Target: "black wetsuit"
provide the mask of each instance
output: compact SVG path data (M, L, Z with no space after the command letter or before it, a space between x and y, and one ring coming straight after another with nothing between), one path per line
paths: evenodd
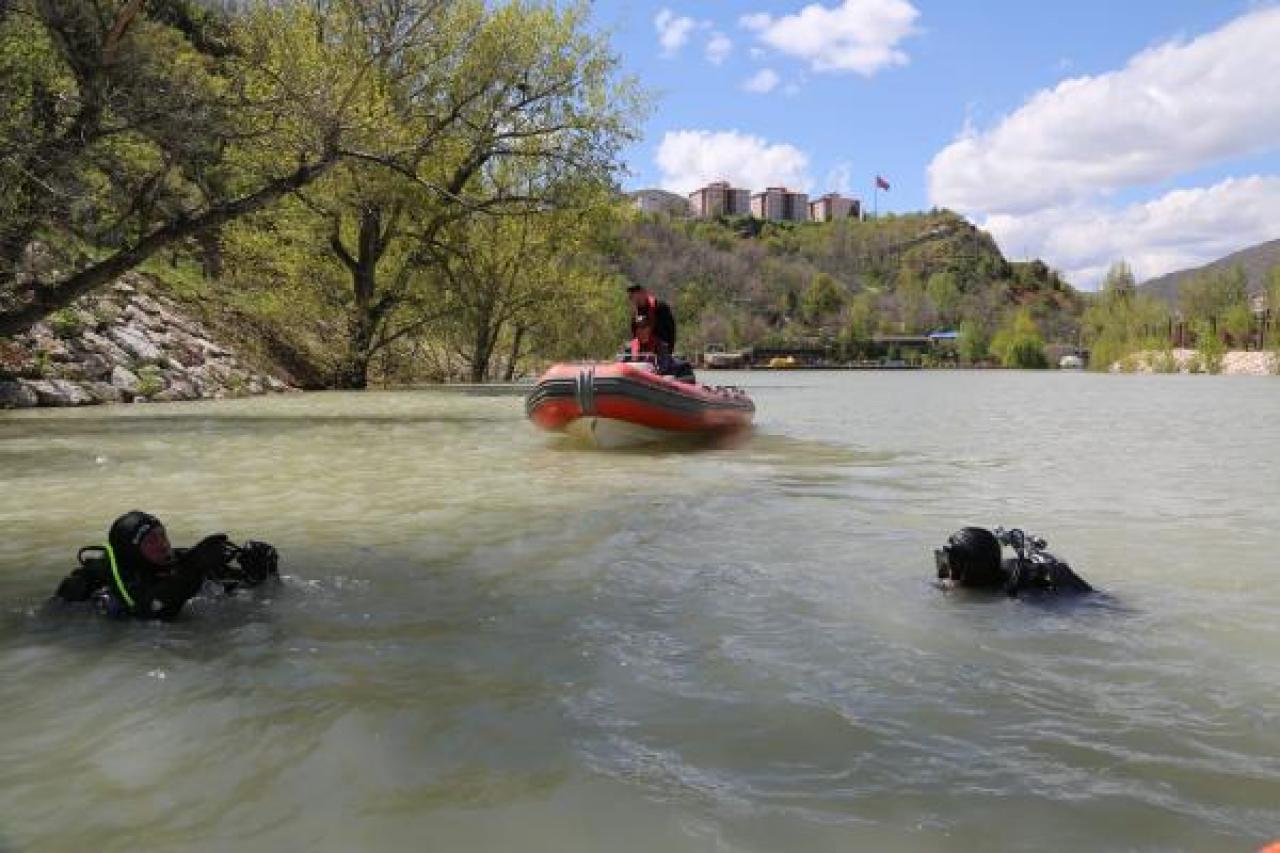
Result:
M60 583L54 596L66 602L91 602L98 611L113 617L170 620L175 619L187 601L199 592L206 578L217 575L227 562L227 537L220 534L207 537L192 548L174 549L174 562L159 566L146 562L134 541L139 527L160 523L141 511L125 515L112 527L109 537L110 547L115 555L114 571L107 547L82 549L80 566ZM97 556L84 556L86 551L99 551Z
M118 564L123 591L116 584L105 552L100 556L88 558L59 584L56 596L66 602L91 602L98 611L108 616L171 621L177 617L185 604L200 591L205 581L213 572L210 565L219 559L213 555L222 550L220 541L215 549L204 544L225 537L210 537L194 548L174 550L175 560L169 565L151 568L126 567Z

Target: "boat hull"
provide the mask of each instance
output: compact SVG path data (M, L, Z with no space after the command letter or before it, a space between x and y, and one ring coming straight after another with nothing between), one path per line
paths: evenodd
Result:
M726 435L748 428L754 419L754 403L741 390L686 383L656 373L650 365L631 363L601 363L597 364L556 364L541 377L525 402L528 417L542 429L574 435L600 447L618 447L683 437Z

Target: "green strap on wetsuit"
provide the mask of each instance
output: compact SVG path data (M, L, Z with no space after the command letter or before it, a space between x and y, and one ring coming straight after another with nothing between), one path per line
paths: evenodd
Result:
M117 588L127 605L132 609L136 609L135 601L129 593L121 577L114 551L111 545L108 543L103 546L107 554L112 574L113 579Z

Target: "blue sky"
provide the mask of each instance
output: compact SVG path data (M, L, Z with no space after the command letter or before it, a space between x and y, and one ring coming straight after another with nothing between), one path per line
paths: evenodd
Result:
M627 68L657 99L640 141L627 152L629 189L657 186L684 192L722 175L757 190L768 184L798 185L814 194L835 189L870 200L876 173L893 183L879 198L880 211L909 211L940 205L956 208L993 232L1009 257L1042 256L1082 287L1093 287L1109 263L1124 257L1142 278L1204 261L1280 234L1280 6L1242 0L1083 0L1055 5L1009 0L823 0L809 3L772 0L595 0L596 22L610 32Z

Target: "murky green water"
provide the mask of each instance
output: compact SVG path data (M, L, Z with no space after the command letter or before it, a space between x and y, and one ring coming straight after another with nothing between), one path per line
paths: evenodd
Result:
M1280 385L1273 379L961 373L720 375L751 387L761 412L755 437L734 450L608 454L560 446L525 423L520 397L414 391L0 415L0 850L923 850L1253 850L1280 834L1280 611L1276 535L1280 527ZM162 515L179 545L216 529L277 544L286 577L278 591L200 602L176 625L113 624L39 611L79 545L100 541L114 515L137 506ZM1108 594L1067 606L946 596L931 588L932 548L964 523L1025 525Z

